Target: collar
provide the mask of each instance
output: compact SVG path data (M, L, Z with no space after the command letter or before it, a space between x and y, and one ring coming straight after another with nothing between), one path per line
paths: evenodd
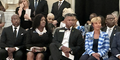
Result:
M72 26L71 25L70 30L72 30ZM68 29L69 30L66 26L65 29Z
M47 30L45 28L45 26L42 32L40 32L37 27L35 30L39 35L41 35L47 32Z
M20 27L20 25L15 28L19 29ZM15 27L13 24L12 26L13 30Z
M64 0L58 2L62 2L63 4Z
M37 2L40 1L42 0L37 0ZM35 2L36 0L33 1Z

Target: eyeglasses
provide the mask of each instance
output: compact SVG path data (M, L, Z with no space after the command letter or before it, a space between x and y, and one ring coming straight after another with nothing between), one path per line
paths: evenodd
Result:
M114 20L116 18L108 18L105 20Z

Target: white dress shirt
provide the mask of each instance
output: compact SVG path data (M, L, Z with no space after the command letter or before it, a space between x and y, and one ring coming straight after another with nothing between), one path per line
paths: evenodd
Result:
M107 32L109 36L109 40L110 39L113 29L115 26L111 27L111 28L107 26L107 29L106 34ZM108 49L111 51L111 48Z
M71 33L72 27L70 27L70 30L66 30L64 33L62 44L62 46L69 47L69 38ZM74 55L69 54L69 57L68 58L72 60L74 60ZM63 51L62 54L62 55L66 57ZM65 28L66 28L66 27L65 26Z
M63 0L61 1L60 2L59 0L58 5L60 4L61 6L64 1L65 0Z
M20 26L18 26L19 27L16 27L16 32L17 30L16 37L17 37ZM15 26L12 25L13 33L15 29Z
M111 27L107 27L107 29L106 33L108 33L110 39L113 29L115 26L112 27L110 28Z

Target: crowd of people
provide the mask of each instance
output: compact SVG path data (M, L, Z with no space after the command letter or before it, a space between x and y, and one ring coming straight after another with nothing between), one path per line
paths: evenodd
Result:
M81 21L79 20L78 20L74 11L70 8L70 4L66 1L64 0L60 0L54 3L53 4L52 8L51 13L48 13L48 5L46 0L19 0L19 4L18 2L19 7L16 8L15 13L17 14L12 15L11 19L12 25L8 27L6 27L2 29L5 23L5 20L3 11L0 11L0 56L0 60L120 60L120 48L119 44L120 40L119 34L120 36L120 28L118 25L118 20L119 16L117 11L115 11L110 14L106 15L105 19L103 16L99 16L95 13L91 13L89 19L84 26L81 26L79 22ZM0 10L2 10L1 7Z

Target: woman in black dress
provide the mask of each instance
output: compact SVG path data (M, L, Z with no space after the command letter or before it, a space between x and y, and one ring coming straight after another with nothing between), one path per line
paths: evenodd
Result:
M30 18L28 14L26 14L26 10L29 9L29 1L27 0L19 0L19 7L17 7L15 13L18 14L21 20L20 25L22 28L27 29L31 28L32 24L31 16Z
M27 60L35 60L33 59L40 60L44 60L42 59L46 60L44 59L48 58L49 54L48 50L50 49L48 48L50 43L51 43L52 38L52 34L50 30L49 30L47 26L47 22L45 18L42 14L39 14L35 16L33 23L33 28L29 30L28 29L26 43L26 47L29 52L27 54Z

